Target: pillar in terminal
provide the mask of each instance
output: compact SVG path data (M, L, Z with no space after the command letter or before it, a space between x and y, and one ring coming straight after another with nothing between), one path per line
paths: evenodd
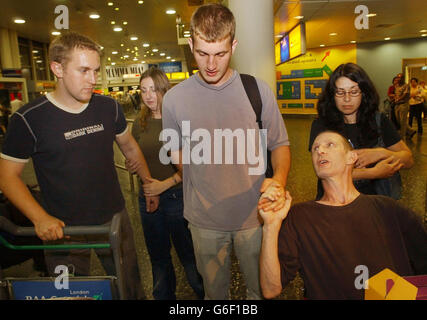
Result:
M2 69L20 69L21 65L19 56L19 52L18 39L16 31L3 28L0 28L0 55L1 59L0 61Z
M235 16L236 22L236 38L238 43L232 59L231 66L241 73L248 73L261 79L268 83L272 90L276 93L276 83L274 41L274 15L273 0L228 0L228 6Z

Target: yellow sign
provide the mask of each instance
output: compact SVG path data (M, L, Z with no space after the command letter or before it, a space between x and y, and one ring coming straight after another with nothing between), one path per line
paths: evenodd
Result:
M418 292L418 288L389 269L387 268L372 277L368 281L368 287L365 291L365 300L415 300Z
M349 62L356 63L356 44L345 45L307 50L306 54L282 64L276 67L277 83L277 98L280 109L282 113L298 113L313 114L317 113L316 109L318 99L324 88L329 77L332 73L340 64Z
M289 34L289 41L290 59L291 59L301 54L302 49L301 46L301 25L299 25L293 29Z

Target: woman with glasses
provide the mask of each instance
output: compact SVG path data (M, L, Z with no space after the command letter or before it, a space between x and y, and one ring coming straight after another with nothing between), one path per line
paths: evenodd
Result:
M173 164L166 165L161 163L159 156L162 143L159 139L162 128L162 99L170 86L166 74L158 68L152 67L141 75L140 86L142 102L141 110L132 127L132 134L143 150L151 173L156 179L149 179L152 183L140 185L139 206L145 240L152 266L153 284L153 297L157 300L175 300L176 278L171 255L171 241L183 267L188 281L199 299L204 299L204 292L202 279L197 270L190 230L188 228L188 223L183 216L183 195L182 180ZM147 212L145 196L160 196L159 208L153 212ZM126 163L129 170L134 172L136 168L133 163Z
M310 152L314 138L321 132L328 130L337 131L347 138L351 145L357 150L358 158L353 171L353 180L358 191L365 194L377 194L374 183L374 179L389 178L402 168L410 168L413 164L412 154L389 119L378 111L379 97L374 85L365 71L358 64L348 63L337 67L330 77L319 99L317 108L318 118L312 122L309 145ZM317 200L323 195L320 183L318 189Z

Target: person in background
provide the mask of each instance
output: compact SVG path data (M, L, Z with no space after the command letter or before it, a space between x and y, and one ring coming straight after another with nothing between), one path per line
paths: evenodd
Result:
M355 185L358 191L365 194L376 194L374 179L389 177L402 168L410 168L413 164L412 153L403 141L389 119L384 115L378 113L379 96L372 82L366 72L358 64L346 63L337 67L330 77L325 88L318 101L318 119L314 120L311 127L309 143L309 150L311 150L314 139L321 131L332 130L339 132L348 139L355 149L358 156L354 169L352 173ZM322 186L319 179L318 184L318 193L316 199L320 199L323 193ZM383 143L382 147L379 143L380 138ZM376 125L378 118L380 126Z
M358 159L358 154L352 148L346 138L335 132L327 131L319 134L314 140L311 151L313 168L325 191L321 199L294 204L290 209L291 197L288 192L285 197L286 205L276 213L259 206L260 214L263 220L263 236L260 260L260 280L263 293L266 298L272 298L280 294L282 290L299 272L304 282L305 289L304 296L309 299L364 299L363 287L357 287L357 267L364 266L367 270L370 277L387 268L402 276L421 275L427 273L427 232L418 215L391 198L377 195L363 195L353 186L352 170Z
M395 96L395 88L399 81L399 77L397 76L393 78L392 85L389 87L387 95L388 95L390 106L390 118L392 122L395 126L398 131L400 128L400 126L398 122L397 121L395 111L395 104L394 100Z
M410 127L407 122L409 108L410 90L408 84L405 83L404 75L400 74L399 81L395 87L395 99L394 97L395 105L395 109L396 119L399 124L400 128L400 134L403 139L408 138L406 139L411 139L415 134L417 132Z
M423 121L427 121L427 115L426 117L427 111L427 88L426 84L424 80L421 80L420 83L420 87L422 88L423 92L422 96L423 98Z
M415 117L417 121L418 129L417 131L420 136L423 132L422 121L422 113L424 105L423 102L423 91L422 87L418 85L418 78L412 78L411 80L409 106L410 104L409 115L409 126L412 127L413 118Z
M187 221L183 215L183 194L181 173L171 164L165 165L160 162L159 157L162 142L158 140L162 129L162 106L163 96L169 88L169 82L164 72L157 68L153 67L141 74L140 86L142 102L141 110L133 125L132 132L135 139L144 150L144 154L147 160L153 178L149 179L149 184L141 185L139 198L141 219L146 244L152 265L153 283L153 295L156 300L175 300L176 278L171 255L171 240L183 267L188 281L199 299L204 299L203 281L197 270L192 240ZM147 213L145 195L160 197L158 210ZM128 161L128 166L131 171L137 169Z

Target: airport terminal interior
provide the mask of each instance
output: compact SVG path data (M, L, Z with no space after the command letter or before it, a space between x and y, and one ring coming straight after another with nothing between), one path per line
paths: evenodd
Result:
M250 73L265 80L276 95L277 104L288 132L291 146L291 168L286 188L291 193L294 203L312 200L316 196L317 179L312 167L308 146L311 123L317 116L317 100L333 70L342 63L353 62L361 66L371 78L380 96L380 110L387 114L389 106L387 92L397 74L402 73L408 84L410 79L417 78L419 83L424 82L424 112L421 120L424 134L418 133L403 139L413 154L414 164L411 169L402 169L403 194L399 202L411 209L427 224L426 204L427 166L427 46L427 3L423 0L389 0L365 1L362 7L360 1L343 1L237 0L219 1L197 0L114 0L60 1L4 0L0 13L0 103L9 117L17 104L21 106L55 89L55 78L49 67L47 52L50 41L68 30L78 32L90 37L102 47L101 66L95 92L112 97L120 103L130 128L141 109L139 82L141 73L154 64L165 72L173 86L197 73L197 66L188 44L190 18L195 9L202 4L215 2L227 5L236 16L238 46L232 60L231 67L242 73ZM138 179L126 170L122 153L115 144L114 153L117 172L134 232L139 266L146 298L153 299L151 265L144 239L138 207ZM188 283L183 269L173 248L173 259L177 277L177 300L197 299ZM230 298L240 300L245 298L246 287L237 259L233 259ZM36 277L40 274L33 267L33 261L29 259L3 270L3 277ZM297 276L277 299L303 299L303 280ZM21 176L27 185L36 186L37 180L30 160ZM98 259L93 254L93 275L104 275L103 270ZM5 134L0 131L0 151ZM413 120L412 128L417 128L417 119ZM281 51L286 44L290 49L286 52Z

